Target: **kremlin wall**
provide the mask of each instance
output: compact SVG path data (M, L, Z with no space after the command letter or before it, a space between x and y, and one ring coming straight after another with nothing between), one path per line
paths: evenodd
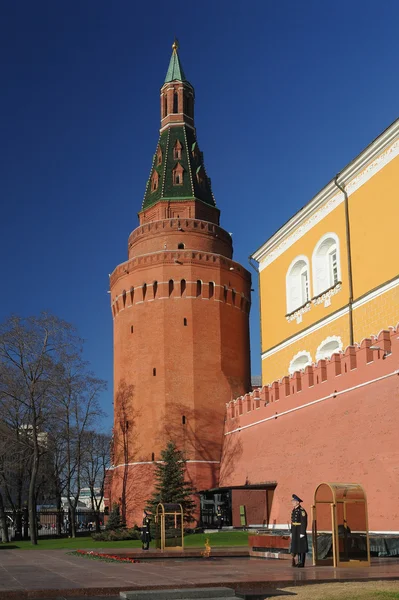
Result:
M317 485L323 482L361 483L367 494L370 530L376 532L399 531L399 453L397 439L399 428L399 326L379 333L375 338L365 339L358 345L348 346L342 354L333 354L329 360L321 360L316 364L254 391L228 403L225 426L225 439L221 469L220 487L232 487L262 483L274 493L267 495L249 490L246 497L241 490L240 502L246 504L247 522L278 529L287 528L291 510L290 501L293 491L301 495L308 510L313 503L313 495ZM240 525L238 507L233 505L233 525ZM256 502L251 498L256 494Z
M198 144L194 120L194 89L185 76L175 41L166 77L160 91L160 129L137 225L128 238L127 260L117 265L110 277L110 294L114 333L114 416L112 465L107 474L106 504L119 503L128 525L141 522L143 510L154 489L154 467L170 440L185 454L188 478L198 492L198 523L214 527L217 509L223 510L226 525L286 529L290 517L292 492L300 495L309 510L316 487L323 482L361 483L367 493L370 531L399 533L399 452L396 445L399 428L399 328L399 307L398 244L389 224L398 223L399 151L399 119L395 121L255 252L251 258L258 262L261 327L262 388L251 391L249 325L251 274L233 258L232 236L220 226L220 216Z

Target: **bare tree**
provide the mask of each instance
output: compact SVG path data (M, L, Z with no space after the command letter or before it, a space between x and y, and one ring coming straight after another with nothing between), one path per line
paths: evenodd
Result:
M9 541L7 520L4 507L4 503L2 494L0 489L0 524L1 536L2 542L7 542Z
M122 522L126 524L127 508L127 493L129 469L129 463L135 453L135 439L134 435L135 427L135 422L137 415L133 408L134 386L126 384L125 380L121 380L115 398L115 420L119 426L114 430L113 443L113 453L116 461L123 460L122 490L120 501Z
M9 403L15 403L17 414L22 414L23 420L19 427L30 450L29 471L28 506L31 543L37 545L36 493L40 459L47 446L47 436L54 418L57 384L61 366L68 356L75 355L82 345L71 325L52 315L44 313L39 316L23 318L14 315L0 325L0 403L3 408ZM80 414L80 408L76 411Z
M106 389L106 382L97 378L91 373L87 371L87 364L83 361L80 352L65 358L57 376L56 405L56 417L65 454L64 460L65 488L70 514L71 533L72 537L76 537L76 512L82 484L82 472L85 455L84 441L88 431L92 428L98 418L103 415L99 402L99 394Z
M88 431L84 437L83 445L84 447L84 458L82 468L84 484L90 489L91 507L95 514L96 532L100 531L99 513L104 495L104 487L106 474L110 464L110 445L111 439L110 435L93 431Z

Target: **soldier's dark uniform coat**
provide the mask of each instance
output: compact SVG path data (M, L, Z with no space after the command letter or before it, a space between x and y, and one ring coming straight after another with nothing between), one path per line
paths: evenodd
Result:
M302 506L293 509L291 516L291 532L292 536L291 541L291 554L305 554L308 550L308 545L306 532L307 526L307 514L305 510ZM300 537L301 533L304 537Z
M143 525L141 530L142 548L147 550L148 548L149 550L149 544L151 540L150 525L150 518L146 515L143 519Z

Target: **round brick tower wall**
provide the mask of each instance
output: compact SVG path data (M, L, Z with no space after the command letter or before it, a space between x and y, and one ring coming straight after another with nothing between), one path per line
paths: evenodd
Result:
M117 267L110 277L111 306L114 323L114 431L112 465L109 475L109 503L120 502L129 524L140 523L142 511L153 490L155 465L169 441L174 441L187 458L187 474L198 491L218 486L226 403L250 390L249 320L251 279L249 272L233 260L232 238L219 224L219 216L196 137L193 116L194 90L184 77L175 46L161 95L161 130L139 218L141 224L129 236L127 261Z

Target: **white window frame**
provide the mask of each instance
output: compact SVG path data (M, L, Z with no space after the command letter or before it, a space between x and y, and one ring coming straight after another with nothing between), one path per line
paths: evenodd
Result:
M340 336L336 336L328 336L325 340L324 339L318 347L316 353L316 361L323 359L329 359L333 354L337 353L341 353L343 350L343 345L342 340ZM334 343L338 346L330 351L332 352L323 350L326 346L334 344Z
M313 288L315 296L318 296L327 290L335 286L338 282L342 281L341 275L340 258L340 245L338 236L334 232L329 232L320 238L314 249L312 257ZM336 281L334 281L334 271L332 261L332 256L335 250L336 256ZM327 243L331 240L330 244Z
M286 274L286 296L287 314L290 314L311 300L311 288L309 259L304 255L298 255L291 263ZM292 299L292 292L293 288L297 292L298 300L296 301ZM306 278L307 286L305 283L305 290L307 290L307 299L303 286L303 277L306 272Z
M305 368L313 363L312 358L310 352L306 351L300 351L293 357L290 363L289 368L289 374L291 375L298 371L303 371ZM300 361L301 358L307 361ZM294 364L299 362L301 364Z

